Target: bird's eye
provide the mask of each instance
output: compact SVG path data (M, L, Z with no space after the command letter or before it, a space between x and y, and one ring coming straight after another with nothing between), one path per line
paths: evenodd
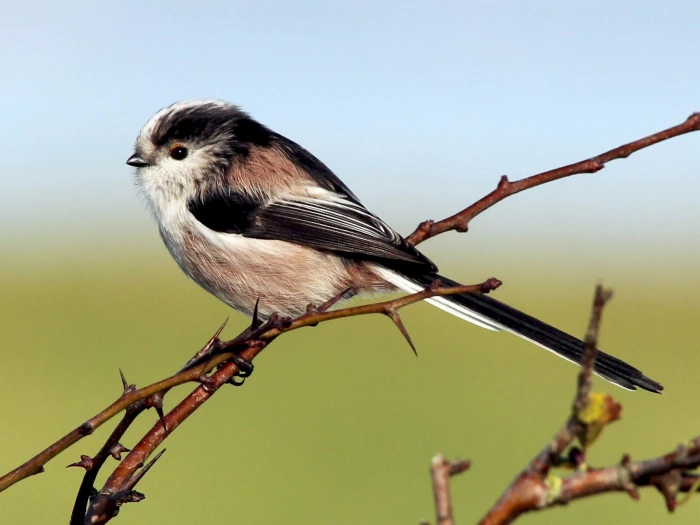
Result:
M170 148L169 153L170 157L176 160L181 160L185 159L188 155L188 149L181 145L176 145Z

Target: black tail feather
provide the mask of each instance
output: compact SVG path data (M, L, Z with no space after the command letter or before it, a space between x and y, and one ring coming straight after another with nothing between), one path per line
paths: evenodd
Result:
M452 303L489 319L501 327L537 344L541 345L562 357L580 365L585 346L582 341L556 328L533 317L483 294L463 294L444 298ZM606 353L598 351L595 364L595 372L604 378L626 389L634 390L638 387L658 394L663 389L662 385L646 376L638 369ZM446 286L455 286L459 284L445 277L432 274L418 279L419 285L428 286L437 278Z

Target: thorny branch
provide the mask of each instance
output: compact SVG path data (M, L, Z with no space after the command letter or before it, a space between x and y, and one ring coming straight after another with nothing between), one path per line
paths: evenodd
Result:
M450 478L469 469L471 462L466 460L460 460L450 461L440 454L438 454L433 457L431 464L431 474L433 491L437 520L437 525L454 525L454 519L450 493Z
M183 400L147 433L119 465L105 483L103 489L92 498L85 521L92 524L105 523L118 514L123 494L128 494L135 484L129 482L143 471L138 470L168 435L218 390L240 372L240 368L234 361L226 361L211 377L200 377L202 384ZM307 313L294 320L278 318L274 316L263 325L243 333L232 341L226 342L219 341L217 333L207 345L217 353L245 341L247 347L236 354L250 363L272 340L285 331L316 324L329 319L374 313L381 313L391 318L406 337L407 335L398 315L398 309L429 297L459 293L487 293L502 285L500 281L492 278L478 285L441 288L435 283L425 290L396 300L333 311L326 311L334 302L327 303L320 307L310 307ZM414 348L408 337L409 344Z
M127 408L122 419L115 428L105 443L94 457L82 455L80 461L67 466L70 467L81 467L86 470L76 498L71 516L71 523L82 523L88 501L94 490L94 484L98 473L103 464L110 456L117 460L121 460L121 454L130 451L120 443L121 438L135 420L147 407L149 398L145 398L131 405ZM135 385L129 385L120 370L124 394L135 389Z
M700 113L694 113L685 122L654 134L618 147L591 158L515 181L511 182L506 175L502 176L496 189L465 209L456 214L437 222L429 220L420 224L417 229L406 238L412 244L416 245L430 238L448 231L466 232L471 220L495 204L512 195L531 188L576 174L593 173L601 170L610 161L627 157L637 151L666 140L688 133L700 130Z
M123 393L114 403L80 425L29 460L0 478L0 492L28 477L43 472L43 466L61 452L88 435L131 405L139 401L169 390L174 387L188 382L197 381L247 347L250 342L256 339L267 344L283 333L334 319L361 315L380 314L390 316L401 308L434 296L464 293L478 293L482 291L495 289L501 283L496 279L490 279L479 285L442 288L432 288L393 300L337 310L329 311L314 309L297 319L291 321L273 316L270 322L251 332L246 332L230 341L215 341L217 355L206 362L199 364L165 379L142 388Z
M390 301L327 312L327 307L311 308L306 314L295 320L283 319L275 316L262 326L254 326L231 341L220 341L217 333L193 360L195 364L166 379L140 389L125 386L124 392L114 403L67 434L31 459L0 478L0 492L31 475L42 473L47 462L121 412L128 411L95 457L84 456L75 465L87 469L78 495L71 523L80 523L78 518L87 498L91 498L88 516L92 523L104 523L113 517L123 503L140 500L144 496L132 490L155 460L142 467L145 461L170 433L223 385L241 373L240 367L231 359L238 355L250 361L271 342L282 333L333 319L376 313L384 314L393 321L413 348L413 344L398 315L400 308L433 296L460 293L487 293L500 285L500 281L492 279L475 286L440 288L434 285L424 291ZM503 176L495 190L462 211L441 221L425 221L406 239L414 245L449 230L466 231L470 220L506 197L533 187L575 174L596 172L611 160L627 157L632 153L662 141L700 129L700 114L693 114L684 123L614 149L593 158L513 182ZM94 495L92 485L99 469L109 456L119 459L126 450L119 442L124 432L141 412L150 407L156 408L161 419L126 457L110 477L101 492ZM167 415L162 414L162 396L173 387L191 381L202 383ZM548 461L567 446L565 442L576 429L572 422L572 428L563 428L549 447L541 461ZM653 467L640 467L641 476L648 476L649 483L661 486ZM676 485L682 490L689 490L695 481L685 474ZM211 353L212 357L202 363L200 357ZM581 377L582 383L590 382L590 365L588 379ZM599 478L604 478L604 469L599 471Z
M586 439L588 427L587 417L584 413L591 402L590 390L592 373L595 360L598 335L603 307L612 294L610 290L604 290L601 285L597 286L589 327L586 334L584 355L580 371L578 375L577 388L569 418L545 447L516 478L481 522L483 524L508 523L502 519L504 515L516 517L532 504L532 498L523 497L531 486L545 485L547 476L551 467L560 463L562 454L578 436L581 440L584 447L589 443ZM619 418L620 407L611 398L607 397L604 402L603 414L608 417L606 423ZM538 499L535 504L542 504ZM583 461L582 457L576 460Z
M586 450L597 438L605 426L619 418L621 407L609 396L589 392L602 311L612 293L597 286L590 322L585 338L586 346L570 416L552 439L507 488L481 521L479 525L499 525L511 523L524 513L567 504L576 499L607 492L626 492L635 500L639 499L638 487L654 486L663 496L667 508L671 513L682 501L677 497L682 493L697 492L700 488L700 475L692 471L700 466L700 435L680 446L676 450L656 458L634 462L625 454L619 464L603 468L592 468L586 464ZM439 455L433 459L431 470L438 525L450 525L454 523L449 487L449 462ZM573 468L575 473L562 477L558 476L552 471L557 467ZM577 439L582 448L572 445ZM440 483L434 482L438 476Z
M697 475L691 471L700 465L700 435L675 451L660 457L644 461L632 462L626 454L619 465L598 469L591 468L585 464L585 450L593 443L605 426L619 418L621 407L608 396L590 393L590 378L595 356L596 341L603 307L612 295L599 286L596 291L591 320L586 336L586 354L579 377L577 391L568 421L544 449L516 478L482 520L480 525L492 525L510 523L523 513L566 504L575 499L605 492L625 491L635 500L639 498L638 487L655 486L663 495L669 512L676 508L678 493L698 490ZM549 469L567 463L577 471L573 474L565 477L555 476ZM566 459L561 456L577 438L584 450L572 446Z
M142 468L147 459L172 431L213 395L222 386L232 379L240 370L232 360L224 364L164 417L163 425L159 420L118 466L105 483L103 489L92 498L84 522L92 524L100 524L105 523L118 514L121 505L120 496L131 493L136 484L142 477L146 467ZM263 349L265 345L251 345L239 354L250 362ZM83 523L82 519L76 523Z

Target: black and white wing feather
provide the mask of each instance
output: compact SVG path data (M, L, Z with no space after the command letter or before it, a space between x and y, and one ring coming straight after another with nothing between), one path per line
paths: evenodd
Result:
M250 238L285 241L331 252L346 258L381 262L390 268L418 274L437 272L437 268L431 261L410 245L400 235L360 204L338 193L323 190L317 196L290 197L266 203L254 202L240 194L232 194L190 202L189 209L200 222L209 228L222 233L234 233Z
M262 239L278 239L308 246L321 250L330 251L350 259L379 260L390 267L398 269L407 266L413 271L432 272L437 271L436 266L417 250L410 245L396 232L360 204L346 199L337 194L330 194L320 198L305 198L277 201L258 210L250 228L244 235Z

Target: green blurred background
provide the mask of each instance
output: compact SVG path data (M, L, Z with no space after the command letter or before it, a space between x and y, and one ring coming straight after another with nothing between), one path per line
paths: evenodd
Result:
M405 234L424 218L442 218L489 192L503 173L515 179L581 159L677 123L699 108L700 3L690 0L656 2L586 0L529 2L314 0L227 1L113 2L4 2L0 25L0 353L4 366L0 367L0 471L11 469L113 401L120 394L119 367L140 387L177 370L230 315L225 335L234 336L248 322L188 281L166 252L137 193L127 159L140 126L161 107L183 98L216 97L239 103L255 117L308 148L336 172L371 209ZM342 320L286 335L256 359L256 373L243 388L225 388L167 440L168 451L139 487L148 500L125 507L116 523L403 524L434 518L428 467L435 452L473 459L472 469L453 481L454 509L460 523L474 523L567 417L578 369L513 336L479 329L426 305L414 305L402 315L420 353L416 359L391 322L379 317ZM591 465L609 465L626 453L640 459L664 453L700 431L696 389L700 358L700 276L698 140L693 134L650 148L595 174L578 176L515 196L479 217L466 235L448 234L422 246L448 276L469 283L496 276L506 283L495 296L578 336L584 334L595 284L602 281L617 292L604 317L601 347L637 366L667 387L663 395L625 392L596 379L596 388L610 392L624 405L623 420L611 426L590 453ZM0 523L66 523L82 472L64 466L96 451L111 428L109 424L50 463L45 474L28 479L0 495ZM621 494L607 495L523 518L523 523L698 523L700 497L669 517L659 495L646 489L638 503ZM123 440L128 447L155 422L155 415L147 412ZM165 399L169 408L191 388L182 386Z
M167 440L167 453L140 486L148 500L124 508L119 523L212 523L222 521L249 523L414 523L433 514L428 465L435 452L473 459L473 469L453 481L454 508L461 523L475 522L513 476L550 437L568 414L577 368L510 335L479 330L424 304L405 309L404 320L420 352L416 359L390 322L377 316L337 321L287 335L272 345L256 361L256 373L243 388L225 388ZM5 432L0 435L1 469L7 471L119 396L118 367L138 386L158 380L180 366L232 312L186 280L152 234L149 245L114 251L114 247L92 252L21 254L4 267L1 275L0 326L4 335L4 365L0 387ZM675 263L639 266L628 260L611 261L605 268L606 281L617 293L604 316L602 347L635 364L667 387L663 395L623 391L596 379L595 388L612 393L624 405L623 420L610 427L590 454L591 465L612 464L625 452L639 459L663 453L698 432L696 377L700 359L697 349L700 278L679 260L698 262L698 254L676 254ZM468 283L494 274L507 282L497 295L575 334L583 334L598 270L558 254L522 250L506 254L480 245L477 262L461 263L437 252L433 258L453 260L444 269ZM0 515L14 523L65 523L82 472L63 466L95 451L109 430L105 426L48 465L47 472L18 484L0 497ZM660 496L646 489L638 503L619 493L595 498L524 518L523 523L658 522L667 518ZM680 508L675 523L696 523L700 512L699 501ZM123 440L127 447L156 419L147 412ZM246 321L234 312L225 334L234 336ZM191 387L182 387L165 398L168 408ZM467 237L451 236L455 245L466 243Z

